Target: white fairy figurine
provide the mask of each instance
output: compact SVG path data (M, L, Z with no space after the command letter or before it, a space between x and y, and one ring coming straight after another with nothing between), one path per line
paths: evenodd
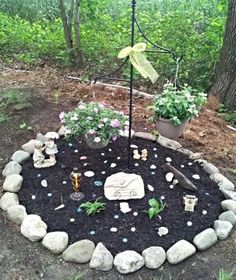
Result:
M45 136L48 140L44 143L46 148L45 149L46 154L49 155L49 159L51 162L55 162L56 161L55 154L58 153L57 145L55 144L54 139L58 139L59 137L58 133L54 132L47 132Z
M34 166L36 167L40 167L43 164L45 157L42 152L45 148L44 146L43 148L43 143L40 141L36 140L34 144L35 147L33 155Z

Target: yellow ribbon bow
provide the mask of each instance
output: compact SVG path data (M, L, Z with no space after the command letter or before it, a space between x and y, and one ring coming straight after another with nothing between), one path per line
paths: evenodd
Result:
M145 78L149 78L154 84L159 76L158 74L151 64L147 59L141 52L145 51L146 47L146 43L138 43L131 47L126 47L121 50L118 55L118 58L126 58L128 55L132 64L141 75Z

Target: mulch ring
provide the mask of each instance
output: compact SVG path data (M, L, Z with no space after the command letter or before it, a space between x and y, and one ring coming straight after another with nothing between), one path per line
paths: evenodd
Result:
M220 203L224 198L218 187L201 168L199 164L189 159L182 153L165 148L154 142L138 138L132 138L132 145L137 145L140 152L146 148L148 152L148 161L131 159L131 168L133 173L141 175L145 186L145 197L141 199L128 201L131 211L125 214L120 211L119 201L110 201L105 198L103 186L107 177L121 171L127 172L127 139L122 137L115 142L110 142L105 149L95 150L88 148L82 139L77 140L73 139L68 141L61 139L57 140L58 149L57 162L54 167L43 169L34 169L32 158L23 164L22 175L24 179L22 188L18 194L20 203L26 207L28 214L36 214L41 216L48 226L48 232L55 231L66 231L69 236L70 244L82 239L90 239L96 243L101 242L114 254L128 249L139 252L151 246L161 246L166 250L179 240L184 239L191 241L199 233L208 227L212 227L214 222L222 211ZM182 188L178 184L170 188L171 183L166 181L165 173L161 167L166 163L166 157L172 160L171 164L180 171L195 184L198 189L196 192L186 190ZM85 198L80 201L74 201L69 197L73 190L69 176L74 167L78 167L82 174L80 191L84 193ZM101 201L106 203L105 210L93 216L87 216L84 210L81 211L80 204L87 201L93 201L101 196ZM150 220L146 211L149 207L148 202L152 197L167 203L164 211L157 217ZM183 197L187 194L196 195L199 200L194 212L184 212ZM169 231L167 235L159 236L157 231L161 227L167 227ZM94 171L94 177L83 176L85 171ZM47 181L47 188L41 185L42 179ZM193 174L199 174L200 180L192 178ZM63 209L53 210L61 204L65 205ZM154 186L154 191L150 191L146 185ZM111 227L117 228L117 232L110 232ZM81 160L85 155L87 160ZM139 215L134 215L135 211Z

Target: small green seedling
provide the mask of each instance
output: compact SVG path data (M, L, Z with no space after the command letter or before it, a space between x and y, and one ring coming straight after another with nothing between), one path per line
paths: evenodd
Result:
M86 203L82 203L80 206L80 208L84 208L86 212L87 215L90 216L88 215L93 215L102 211L105 210L105 203L98 201L102 198L98 198L93 202L87 201Z
M150 220L153 218L154 218L160 213L163 211L166 205L167 204L163 203L160 199L160 202L159 202L154 198L153 198L148 201L148 202L150 206L150 207L147 212L146 210L145 212L148 213Z

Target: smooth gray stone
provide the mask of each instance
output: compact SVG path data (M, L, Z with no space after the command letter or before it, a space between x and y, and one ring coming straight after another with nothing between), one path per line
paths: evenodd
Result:
M30 158L30 154L28 152L21 150L16 151L14 154L13 154L11 158L12 160L17 162L17 163L21 164Z
M95 246L93 242L89 240L85 239L74 243L67 248L62 254L63 259L68 262L82 263L86 263L90 261L91 258L95 248Z
M18 197L15 193L7 192L0 198L0 208L5 211L10 207L12 206L19 205L19 202Z
M225 189L223 190L228 190L233 191L235 186L234 185L234 184L223 175L220 173L215 173L211 175L210 174L210 179L217 183L220 188L220 190Z
M34 153L35 145L35 140L31 139L33 140L30 140L26 143L21 146L23 150L29 153L29 154L33 154Z
M135 132L134 135L134 137L136 137L152 141L156 141L157 139L158 138L150 133L146 132Z
M159 137L157 139L157 144L158 142L161 146L169 148L173 150L177 150L181 152L181 149L182 145L178 142L172 139L167 138L163 136L159 135Z
M177 264L191 256L196 252L196 248L189 242L185 240L181 240L177 242L172 246L168 249L167 254L167 259L169 263L173 264Z
M234 227L236 224L236 215L233 211L229 210L225 212L224 212L219 216L219 220L226 221L230 222Z
M2 176L5 177L6 177L13 174L20 174L22 170L22 166L18 163L15 161L10 161L5 167L2 172Z
M222 189L223 190L221 190L224 195L227 199L231 199L235 201L236 201L236 192L234 191L230 191Z
M145 262L145 266L150 269L155 269L159 268L165 261L166 259L166 254L165 250L161 247L155 246L153 246L146 249L142 252L142 256L143 256Z
M214 174L215 173L219 173L219 169L211 163L207 162L205 163L203 163L202 166L204 171L210 175Z
M60 231L56 231L54 232L50 232L45 235L42 241L42 245L55 254L58 254L64 251L68 245L69 239L68 234L65 232Z
M6 191L16 193L20 190L23 182L23 177L21 175L17 174L13 174L6 177L4 182L3 185L3 190Z
M99 242L96 247L94 251L89 265L90 267L91 268L103 271L108 271L112 268L113 264L113 257L109 250L100 242Z
M233 226L230 222L226 221L216 220L214 223L214 229L218 238L218 239L223 240L227 238L230 234L233 228Z
M225 210L230 210L234 212L236 215L236 201L235 201L231 199L228 199L221 202L221 207Z
M217 236L214 230L215 229L209 228L200 233L194 237L193 242L195 246L196 246L198 250L202 251L207 249L214 245L217 241Z
M23 221L27 215L26 208L22 205L16 205L7 208L7 215L8 219L15 223L15 224L20 225L21 225Z
M114 259L114 265L117 270L122 274L126 274L134 272L138 270L142 267L144 266L144 260L142 256L135 251L132 250L128 250L117 254Z

